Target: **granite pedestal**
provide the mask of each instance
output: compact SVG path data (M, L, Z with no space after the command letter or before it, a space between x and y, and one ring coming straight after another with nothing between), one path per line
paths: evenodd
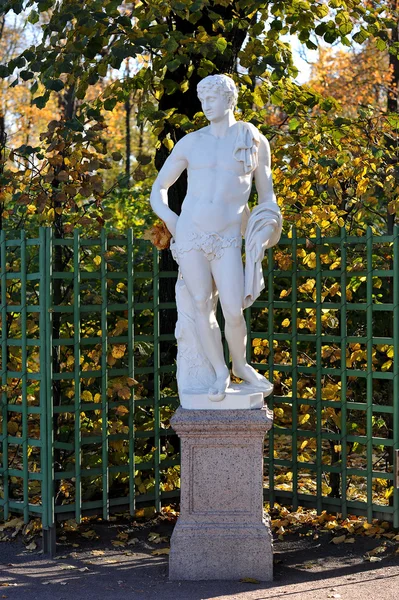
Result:
M272 581L272 540L268 517L263 512L263 449L264 437L272 423L271 412L266 408L250 410L190 410L179 407L172 419L172 426L181 439L181 511L171 539L169 566L169 579L174 580L235 580L248 577L264 581Z

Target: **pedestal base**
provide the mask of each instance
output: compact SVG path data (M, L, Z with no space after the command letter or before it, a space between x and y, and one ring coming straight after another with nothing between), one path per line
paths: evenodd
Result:
M268 520L263 513L263 443L265 434L273 421L267 408L252 410L190 410L179 408L172 420L172 425L181 439L181 512L172 536L169 564L169 578L173 580L235 580L248 577L264 581L272 581L272 539Z

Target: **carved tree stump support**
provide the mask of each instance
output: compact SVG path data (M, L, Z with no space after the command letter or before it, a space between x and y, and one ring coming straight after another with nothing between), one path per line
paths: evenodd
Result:
M263 510L263 450L264 438L272 423L272 414L267 408L250 410L188 410L180 407L172 419L172 426L181 439L181 512L172 536L169 565L169 579L174 580L235 580L247 577L269 582L273 578L272 539L268 517Z

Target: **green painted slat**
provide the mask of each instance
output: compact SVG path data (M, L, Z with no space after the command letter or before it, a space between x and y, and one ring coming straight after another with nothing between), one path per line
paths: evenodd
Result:
M368 510L367 514L368 522L371 523L373 517L372 504L373 500L372 493L372 482L373 440L372 423L373 385L372 356L373 347L371 341L373 333L373 316L372 307L373 301L372 296L373 292L372 271L373 249L373 236L371 227L368 227L366 237L367 265L367 289L366 293L367 297L366 328L368 340L367 347L367 390L366 394L367 402L366 420L367 442L367 498Z
M26 524L29 520L29 485L28 474L29 470L28 465L28 427L27 396L27 374L28 362L26 341L27 335L27 322L26 299L27 295L26 274L27 270L26 251L26 231L22 229L20 233L21 237L21 253L20 257L21 265L21 291L20 289L22 310L21 311L21 333L22 337L21 356L21 362L22 422L22 453L23 475L23 516Z
M347 369L347 376L363 378L367 378L368 376L367 370ZM373 371L372 375L374 379L378 379L393 380L393 372L385 372ZM316 374L318 371L317 367L309 367L301 365L297 365L298 372L305 374ZM341 370L337 368L326 368L322 367L320 370L321 374L326 375L333 375L339 378ZM273 367L275 371L289 372L293 369L291 365L275 363ZM267 370L268 366L258 362L255 367L260 370Z
M387 414L393 414L394 410L392 406L372 404L373 413L376 412ZM365 401L365 403L349 401L347 399L347 409L353 410L366 411L367 409L367 405ZM340 407L340 401L336 400L322 400L323 407L331 407L336 409ZM317 400L309 398L297 398L298 402L305 405L316 406ZM297 400L290 396L280 396L275 398L281 403L283 402L290 404Z
M155 510L159 513L161 509L160 491L160 412L159 408L160 390L160 379L159 375L160 367L160 359L159 336L160 327L159 312L160 308L159 297L159 255L158 251L154 246L153 253L153 318L154 348L153 352L154 370L154 427L155 431L154 444L154 458L155 498Z
M133 244L134 240L133 233L133 229L127 230L127 283L128 305L127 318L128 316L128 361L129 377L134 378L134 284L134 265ZM134 420L135 416L134 389L133 387L129 401L129 411L128 422L129 432L128 436L129 446L129 465L130 469L129 484L129 506L130 514L133 516L135 512L135 480L134 473L135 451L134 452L135 442Z
M81 368L80 361L81 357L80 344L80 285L81 281L80 274L80 237L79 230L74 229L73 252L73 305L74 311L73 315L74 319L74 389L75 393L74 400L74 446L75 468L75 507L76 505L75 518L78 524L81 522L81 511L82 491L81 468L82 457L81 448L81 383L80 372Z
M394 346L393 369L394 378L393 379L393 428L394 450L399 450L399 227L395 224L394 231L393 262L394 272L396 276L393 279L393 300L394 304L393 323ZM394 510L393 517L393 526L399 529L399 488L394 487L393 494L393 506Z
M291 345L292 367L292 396L294 400L292 404L292 422L293 426L292 445L292 456L293 466L292 471L293 477L292 481L293 501L293 509L297 511L298 505L298 439L297 435L298 423L298 404L296 400L298 392L298 372L297 365L298 361L297 322L298 311L297 304L297 278L298 268L297 245L297 239L296 230L292 231L292 271L291 312Z
M394 339L389 337L373 337L372 340L373 345L380 344L378 345L392 344ZM341 344L341 337L337 335L323 335L322 337L323 343L334 343ZM312 334L301 334L297 333L297 341L314 342L316 341L316 335ZM367 337L363 336L347 336L346 339L347 343L367 343ZM274 333L274 340L288 342L291 338L286 334ZM265 332L252 332L250 335L251 338L265 338ZM143 337L143 341L150 341L144 338L148 336L139 336ZM137 341L140 338L136 337Z
M393 303L385 303L383 304L373 304L372 310L378 312L393 311ZM351 303L350 308L351 310L362 311L367 311L367 302L362 303ZM322 302L322 309L339 310L340 308L340 303L326 302ZM304 301L298 301L297 305L299 309L314 308L314 302ZM289 310L291 306L290 302L286 301L275 301L275 308L280 308ZM267 308L268 303L265 301L257 301L253 303L253 308ZM142 304L143 308L149 307L143 303ZM321 271L319 276L325 276ZM310 273L305 275L307 277L311 277ZM298 272L298 276L305 276Z
M46 310L47 306L46 302L47 284L48 276L46 262L47 254L46 250L47 242L47 237L46 228L40 226L39 233L40 240L39 251L39 267L41 274L41 278L39 284L39 295L40 309L39 318L40 354L40 374L36 374L40 382L40 436L43 441L40 454L40 464L43 472L42 495L42 505L43 511L42 524L43 528L49 527L48 518L48 481L49 477L47 468L48 464L48 454L49 450L47 430L47 395L48 391L46 366L48 366L46 357L48 344L47 343L47 315Z
M355 468L347 468L347 475L360 477L367 478L367 469ZM392 481L393 479L393 474L385 472L372 471L373 478L385 479L383 480ZM323 465L323 471L326 473L341 473L341 467L334 465ZM275 459L275 466L283 466L292 469L293 466L292 461L280 459ZM316 472L317 466L315 463L307 462L300 463L308 470L311 471Z
M347 486L347 373L346 358L347 336L347 300L346 296L347 280L346 272L347 262L346 229L343 226L341 229L341 243L340 247L341 261L341 273L340 282L341 296L340 325L341 343L340 341L341 355L340 361L341 365L341 399L340 403L341 417L341 486L340 486L342 502L342 518L347 519L347 500L346 496Z
M274 347L273 342L274 320L274 288L273 277L274 255L273 247L267 250L267 275L266 279L267 283L267 304L268 316L267 325L268 329L267 334L269 345L268 365L264 365L268 372L268 378L270 382L274 382ZM268 473L271 490L270 497L270 507L273 508L275 500L273 494L274 484L274 454L275 450L274 437L274 426L268 431L269 443L269 468ZM268 397L268 405L271 411L274 413L274 393ZM260 369L260 364L255 367Z
M8 422L7 399L7 328L5 324L7 323L7 311L6 268L7 259L6 248L6 242L4 230L0 230L0 256L1 278L1 317L2 321L1 334L1 381L2 385L1 398L2 426L2 461L5 470L2 475L3 483L3 503L2 501L4 519L7 520L9 516L9 486L8 463L9 459L8 450L7 430Z
M322 304L321 300L322 284L322 280L320 250L321 234L319 226L316 229L316 313L316 403L316 459L317 469L316 473L317 503L316 501L318 515L322 513L322 502L323 498L322 485L322 427L322 354Z
M106 232L102 228L101 233L101 296L102 300L101 309L101 342L102 346L101 363L101 400L102 422L102 501L102 511L104 520L108 520L109 516L109 486L108 455L109 448L108 441L108 398L107 394L108 380L107 357L108 348L107 331L108 322L107 317L107 263L105 260L105 254L107 251L107 243Z

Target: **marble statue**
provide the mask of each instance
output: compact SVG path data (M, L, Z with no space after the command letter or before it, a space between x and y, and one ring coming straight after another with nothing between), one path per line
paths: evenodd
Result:
M246 361L247 332L243 309L251 305L263 289L262 260L266 249L276 244L280 238L282 225L281 213L273 191L269 145L266 139L252 124L236 120L233 112L237 101L237 89L233 80L226 75L211 75L200 81L197 90L204 114L209 121L209 125L187 135L177 142L158 175L152 189L150 201L154 211L165 223L172 235L171 251L180 268L176 289L178 316L176 335L178 344L177 377L180 401L184 408L254 408L253 400L256 396L256 407L263 406L263 398L272 392L272 384ZM186 168L188 176L188 187L180 216L168 207L168 189ZM230 373L225 360L220 330L216 317L216 307L219 299L225 321L225 334L232 362L232 373L243 380L243 384L231 384ZM247 204L254 179L259 204L250 212ZM242 236L245 240L245 270L242 259Z

